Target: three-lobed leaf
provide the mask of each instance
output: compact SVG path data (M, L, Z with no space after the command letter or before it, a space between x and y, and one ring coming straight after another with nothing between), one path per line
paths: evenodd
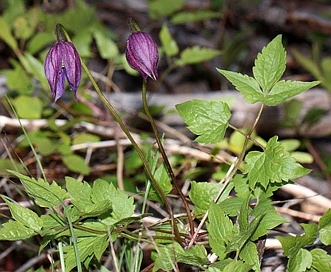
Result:
M188 126L188 129L192 131L195 135L200 135L194 140L200 143L208 144L212 143L215 144L220 142L223 138L226 130L228 126L228 122L231 116L230 110L227 104L221 101L217 100L205 101L207 100L193 100L176 105L177 110Z
M245 158L246 166L245 171L247 175L249 182L250 187L253 189L258 182L265 188L267 187L269 183L287 181L308 174L311 170L306 169L296 162L294 158L285 150L281 143L277 141L278 137L274 136L268 141L267 146L264 152L252 151L247 154Z

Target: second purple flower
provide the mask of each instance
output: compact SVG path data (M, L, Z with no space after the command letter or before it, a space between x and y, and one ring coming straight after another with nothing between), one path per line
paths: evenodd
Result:
M128 38L126 48L126 58L129 65L140 73L144 80L147 80L147 77L151 77L152 79L157 80L158 74L157 69L159 58L158 49L156 44L148 33L139 31L131 34Z
M77 51L74 46L71 42L63 41L59 41L52 47L46 56L44 64L44 68L46 77L50 86L53 97L55 102L63 95L65 88L65 79L67 79L70 88L74 93L75 101L76 99L76 92L79 86L81 79L81 62Z

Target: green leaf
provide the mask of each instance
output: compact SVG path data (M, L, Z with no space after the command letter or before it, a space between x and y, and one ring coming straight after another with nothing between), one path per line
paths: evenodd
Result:
M57 150L58 146L58 142L57 142L54 140L52 140L47 137L40 137L39 141L38 139L36 143L36 144L38 152L39 153L44 156L47 156L54 153Z
M176 250L180 251L183 250L180 246L181 245L177 246L177 244L172 244L168 246L160 246L156 248L157 250L157 256L155 262L155 264L152 271L154 272L159 271L160 268L163 271L168 271L172 270L175 266L175 248L176 246Z
M165 194L169 194L172 189L172 185L169 178L168 173L164 165L165 164L162 164L156 169L154 173L154 177L160 187L164 193ZM153 185L148 196L149 199L159 201L157 202L163 203L163 202L159 195Z
M253 104L260 101L263 101L264 97L264 95L261 91L260 87L258 83L254 78L247 75L243 75L239 73L230 71L222 70L217 68L217 71L227 78L243 96L243 99L247 102L251 104Z
M160 31L159 35L162 45L163 49L168 57L170 57L178 54L179 50L178 46L176 42L172 37L166 24L164 23Z
M65 177L66 185L66 187L71 198L72 198L72 202L80 211L85 212L87 208L93 205L93 203L91 200L91 194L92 190L90 185L87 182L83 181L81 182L71 177Z
M257 247L254 242L248 241L243 247L241 251L240 250L239 258L243 260L246 264L251 265L252 269L255 271L261 271L260 267L260 263Z
M93 246L95 239L95 237L86 237L82 238L78 238L77 240L77 244L79 255L79 257L81 261L86 266L87 264L87 267L93 256ZM67 271L69 271L76 267L76 258L75 251L73 247L74 246L68 246L63 248L64 252L65 252L64 257L65 255L65 266Z
M251 271L252 266L243 262L239 260L234 260L227 264L222 271L223 272L232 272L236 271L241 272L247 272Z
M37 52L41 50L48 44L54 41L54 35L53 33L45 32L41 32L39 33L35 33L29 42L27 47L27 51L31 54L33 55L37 53Z
M274 106L279 104L290 98L303 92L319 84L321 82L317 81L310 82L292 81L287 81L283 80L278 82L273 86L271 90L266 96L263 102L266 105L270 106Z
M85 143L89 143L89 142L93 143L94 142L98 142L100 141L100 137L96 135L88 133L78 133L73 139L73 140L72 144L75 145Z
M24 186L25 190L31 197L35 199L36 203L40 206L49 208L53 207L62 203L62 201L68 197L67 192L63 189L54 181L50 184L39 177L38 181L33 178L30 178L14 171L8 171L19 178L21 182Z
M296 236L294 237L279 237L281 236L276 237L281 243L284 250L283 255L290 257L288 258L295 257L300 249L305 246L308 246L314 243L318 235L318 228L317 224L301 224L305 231L305 234Z
M148 2L149 14L153 20L161 17L170 15L174 13L176 11L182 8L186 1L187 0L170 0L166 1L162 0L154 0Z
M0 240L16 241L19 240L27 239L35 235L37 235L36 234L33 229L24 226L21 222L10 220L7 222L2 224L2 226L0 229Z
M109 246L109 242L108 235L103 235L101 236L96 237L94 241L93 242L93 250L94 254L99 262L103 254L108 247Z
M226 249L226 252L229 253L235 251L240 254L240 252L247 242L251 240L252 235L257 229L260 223L264 216L264 214L263 214L256 217L252 220L247 228L243 230L241 230L233 236L232 240L229 243Z
M7 85L10 90L14 90L18 92L20 94L25 94L27 95L32 93L33 91L33 85L31 79L27 74L25 70L18 64L14 64L15 68L10 70L5 71L7 78Z
M304 175L308 174L310 170L303 168L300 164L296 163L295 159L285 150L281 143L277 141L278 137L275 136L269 140L266 148L264 152L252 151L247 154L245 158L245 162L247 163L245 171L249 180L250 187L253 189L255 187L256 183L260 183L266 189L269 183L286 181L297 178Z
M188 249L184 249L183 251L182 247L180 250L176 249L177 260L178 262L192 265L201 266L209 264L209 262L207 258L207 252L204 246L202 245L197 245Z
M63 162L68 169L74 172L79 173L84 175L88 175L90 173L90 169L88 164L87 164L83 158L78 155L74 154L68 154L64 156L63 155L62 160Z
M102 222L109 225L112 225L122 220L130 217L133 215L135 208L133 201L133 197L129 197L124 191L115 188L113 184L111 184L106 181L101 179L96 179L93 184L91 198L94 203L101 201L108 200L112 202L110 206L112 210L111 215L106 217L102 218Z
M179 59L175 61L176 64L180 66L192 64L195 64L210 60L217 56L221 55L221 51L209 48L206 48L198 46L195 46L184 49L181 53Z
M29 209L21 206L8 200L4 197L2 196L3 199L7 204L8 205L13 218L18 222L19 222L26 227L31 229L36 232L40 231L43 225L43 221L40 219L36 213Z
M12 101L17 113L20 118L33 119L37 119L41 118L43 105L41 101L38 97L35 97L20 95Z
M42 86L42 87L46 89L50 87L49 86L46 78L44 72L44 68L42 62L27 52L25 52L24 55L19 55L19 59L21 63L28 73L29 73L37 79Z
M208 144L213 143L215 144L220 142L223 138L226 130L228 126L228 122L231 116L230 110L227 104L221 101L213 100L209 101L201 100L193 100L176 105L177 110L188 126L188 129L192 131L195 135L200 135L194 140L200 143Z
M14 170L20 173L25 173L25 171L24 166L20 163L11 159L0 159L0 175L5 176L3 175L8 175L8 170Z
M321 242L325 245L330 245L331 243L331 209L328 209L324 214L319 221L319 225L320 231L319 235Z
M106 35L108 34L97 30L93 32L94 37L98 48L98 51L103 59L110 59L118 56L119 52L119 51L116 44L110 37L110 35Z
M317 248L310 251L310 252L312 256L312 268L320 272L331 272L331 256L327 254L327 252L321 249Z
M186 11L175 14L171 19L171 22L174 24L183 24L189 22L196 21L200 21L208 19L217 18L221 17L221 13L208 10L198 10L196 11Z
M0 30L1 28L0 35L0 39L1 39L14 51L18 49L18 45L10 30L10 28L6 21L1 17L0 18Z
M291 256L287 265L287 271L292 271L301 272L306 271L306 269L311 267L312 263L312 256L310 252L308 250L300 248L295 256Z
M232 239L234 232L234 227L232 222L229 217L225 215L220 206L212 202L209 209L208 220L209 218L209 224L207 224L207 228L209 235L209 242L213 252L222 260L226 255L226 244Z
M41 217L40 217L43 223L43 227L41 233L39 234L43 236L48 235L54 235L60 232L61 232L63 226L64 226L68 223L64 219L55 213L50 214L41 215Z
M268 92L281 77L285 71L286 65L286 53L281 41L282 37L281 35L277 35L266 47L263 48L261 53L258 54L255 61L255 65L253 68L253 73L255 78L261 87L264 93Z
M194 207L194 214L204 214L207 210L222 186L224 185L217 183L200 182L198 183L192 180L191 184L191 188L189 194L189 196L192 202L195 206ZM227 198L233 186L232 184L229 184L223 192L221 196L218 201L218 203L222 202L223 200Z
M286 219L278 214L275 210L276 209L272 206L272 202L268 199L266 200L258 202L260 203L252 210L251 215L252 216L256 217L260 215L264 215L260 222L250 239L252 240L250 241L255 241L261 237L267 234L269 230L274 228L279 225L286 222Z

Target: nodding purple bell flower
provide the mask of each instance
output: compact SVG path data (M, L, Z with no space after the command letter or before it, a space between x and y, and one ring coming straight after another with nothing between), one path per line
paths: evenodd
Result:
M126 46L126 58L128 63L131 67L139 72L145 81L147 80L147 77L151 77L152 79L157 80L158 74L157 69L159 58L158 49L156 44L148 33L139 31L131 34L128 39Z
M65 88L65 78L68 81L70 89L73 91L75 100L76 100L76 92L79 86L81 79L81 63L80 58L76 49L71 42L63 41L59 41L53 46L52 46L45 59L44 66L45 74L51 89L52 94L55 102L63 95Z

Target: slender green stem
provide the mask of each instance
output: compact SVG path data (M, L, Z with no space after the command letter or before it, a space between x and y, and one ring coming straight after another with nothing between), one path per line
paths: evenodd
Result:
M180 196L184 205L189 221L190 229L190 233L194 234L194 228L193 221L189 206L185 197L178 185L172 168L165 151L162 143L158 134L156 125L152 116L149 110L148 104L147 101L147 85L145 81L143 81L142 92L142 96L143 106L145 110L147 116L151 124L154 135L161 154L166 167L168 173L172 182Z

